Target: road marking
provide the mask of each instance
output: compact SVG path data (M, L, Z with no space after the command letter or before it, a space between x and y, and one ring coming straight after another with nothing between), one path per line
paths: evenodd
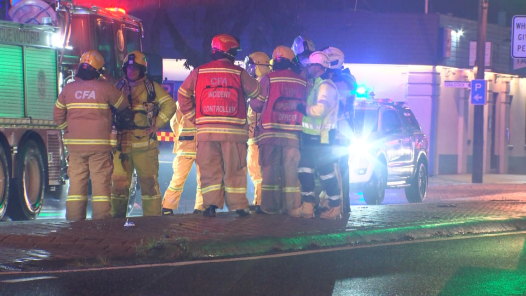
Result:
M16 279L6 280L0 281L0 283L16 283L33 281L40 280L55 279L59 278L55 276L41 276L39 277L33 277Z

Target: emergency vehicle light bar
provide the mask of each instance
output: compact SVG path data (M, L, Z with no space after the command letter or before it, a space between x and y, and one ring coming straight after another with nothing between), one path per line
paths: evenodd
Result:
M109 8L104 8L108 11L116 13L126 14L126 10L122 8L116 7L113 7Z

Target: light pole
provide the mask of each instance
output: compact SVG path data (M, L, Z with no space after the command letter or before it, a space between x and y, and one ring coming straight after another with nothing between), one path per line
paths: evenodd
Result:
M474 105L474 122L473 145L472 170L472 183L483 183L483 167L484 159L483 155L484 141L484 105ZM477 68L476 79L485 79L485 49L487 26L487 15L489 3L489 0L480 0L478 27L478 35L476 57L476 64Z

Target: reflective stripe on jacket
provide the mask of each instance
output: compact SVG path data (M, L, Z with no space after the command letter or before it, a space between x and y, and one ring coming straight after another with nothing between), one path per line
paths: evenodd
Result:
M179 156L191 157L195 158L196 154L196 128L193 122L183 115L179 107L177 101L177 110L171 121L171 127L174 134L174 143L173 152L177 158Z
M228 62L218 61L214 61L197 68L198 75L195 92L199 95L196 99L196 124L216 123L242 125L246 124L247 108L244 96L241 91L241 68Z
M148 93L144 83L144 79L132 82L128 82L130 86L122 89L124 96L128 98L128 92L131 92L131 106L133 111L144 111L134 113L134 122L136 126L143 127L148 127L150 123L148 119L145 104L148 104ZM150 148L157 147L158 143L156 137L149 134L148 129L134 129L132 130L125 130L121 131L120 140L120 145L123 153L129 153L133 149L146 150ZM160 128L170 121L176 110L176 104L172 97L156 82L152 82L154 86L156 96L152 103L157 105L159 109L158 115L153 120L155 127Z
M302 130L302 120L303 114L298 111L298 105L305 104L306 88L306 81L290 69L269 72L268 76L270 81L269 94L265 107L262 113L262 127L265 129L273 129L293 131L298 131Z
M307 116L303 116L303 132L307 134L320 136L321 143L329 143L329 130L336 128L338 109L338 94L336 85L330 80L325 80L320 77L316 78L307 98Z
M248 138L247 124L242 125L229 123L201 123L197 125L197 141L215 141L238 142L246 142ZM196 87L198 75L198 69L194 69L182 84L178 91L178 101L184 116L191 120L196 120L196 102L201 94L196 91ZM238 68L241 70L240 77L241 84L239 92L243 95L243 99L258 97L260 90L258 81L250 76L244 69ZM226 59L221 59L210 63L220 62L233 64Z
M107 81L95 79L96 80L83 80L77 77L74 82L67 84L59 95L54 108L54 120L57 125L64 130L64 142L67 146L69 151L84 152L97 152L110 151L112 142L111 137L112 117L110 106L115 107L118 111L128 107L128 102L117 88Z

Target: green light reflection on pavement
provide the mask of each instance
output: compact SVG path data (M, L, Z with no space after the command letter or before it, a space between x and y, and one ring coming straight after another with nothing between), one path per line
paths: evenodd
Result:
M434 229L443 230L449 227L461 227L465 228L478 225L482 222L487 221L487 219L476 219L470 218L447 222L378 229L356 230L348 230L344 232L317 234L304 234L298 233L297 236L287 237L259 238L234 240L225 242L213 241L200 244L197 252L195 256L204 256L209 258L228 257L239 255L254 254L262 254L268 252L281 251L304 250L349 245L366 244L374 242L375 235L379 238L387 234L394 235L400 235L394 240L399 241L411 240L412 232L425 229L430 230ZM511 222L516 220L502 219L494 219L493 221L500 220L500 223ZM434 233L428 233L427 238L433 237ZM374 241L363 241L364 238Z
M508 296L515 295L526 295L526 244L523 243L523 247L516 271L514 270L499 270L486 268L468 267L462 268L452 275L451 280L447 282L444 288L439 295L457 295L468 296L491 295L504 295Z

